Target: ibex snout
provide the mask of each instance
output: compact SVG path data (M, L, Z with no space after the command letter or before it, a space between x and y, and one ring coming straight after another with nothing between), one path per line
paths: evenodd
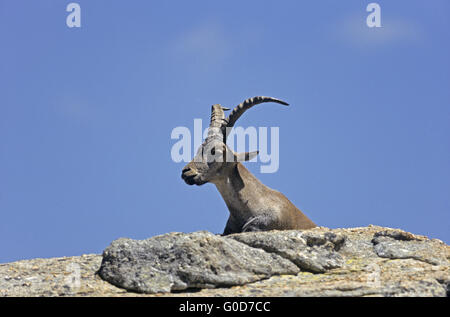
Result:
M191 162L183 168L181 176L184 181L189 185L201 185L205 183L207 183L202 179L201 175L193 165L192 162Z
M189 167L189 164L183 168L181 176L184 181L189 185L193 185L195 184L194 177L197 176L197 172Z

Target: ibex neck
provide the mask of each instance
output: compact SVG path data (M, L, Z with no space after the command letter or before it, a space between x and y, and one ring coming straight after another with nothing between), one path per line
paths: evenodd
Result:
M263 197L266 190L266 187L249 171L239 162L230 172L230 173L214 183L216 186L224 200L233 218L245 218L251 216L252 212L256 204L259 204L259 197Z

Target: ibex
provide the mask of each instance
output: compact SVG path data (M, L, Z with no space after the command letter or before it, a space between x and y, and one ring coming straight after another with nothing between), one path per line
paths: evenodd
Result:
M239 162L250 160L258 155L258 151L241 153L236 153L226 145L227 138L231 129L242 114L247 110L255 105L267 102L273 102L288 106L286 102L274 98L260 96L248 99L234 108L227 118L225 118L224 110L231 110L218 104L212 106L210 123L206 139L199 148L193 160L182 169L182 178L189 185L202 185L209 182L215 184L226 204L230 213L223 235L242 232L253 231L300 229L306 229L316 227L314 223L290 202L283 194L264 185Z

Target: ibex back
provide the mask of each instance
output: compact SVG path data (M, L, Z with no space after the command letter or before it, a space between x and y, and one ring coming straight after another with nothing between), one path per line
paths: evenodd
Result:
M212 106L211 119L207 137L199 148L195 157L182 169L182 177L188 185L202 185L209 182L215 184L229 209L230 215L223 233L227 234L252 231L299 229L307 229L317 227L314 223L289 201L283 194L264 185L251 173L247 170L241 162L249 160L257 156L259 152L236 153L226 145L228 135L238 118L247 110L255 105L266 102L273 102L288 106L286 102L274 98L261 96L248 99L234 108L229 116L225 118L224 110L230 110L217 104Z

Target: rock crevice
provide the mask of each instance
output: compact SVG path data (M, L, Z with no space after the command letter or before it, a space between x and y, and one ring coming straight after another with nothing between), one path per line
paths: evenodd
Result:
M266 232L259 232L235 234L228 237L254 248L259 248L269 253L273 253L279 255L295 264L300 270L315 273L323 273L330 269L341 267L344 261L341 255L337 252L345 242L346 237L340 234L336 234L329 232L323 233L319 233L296 231L270 231Z

